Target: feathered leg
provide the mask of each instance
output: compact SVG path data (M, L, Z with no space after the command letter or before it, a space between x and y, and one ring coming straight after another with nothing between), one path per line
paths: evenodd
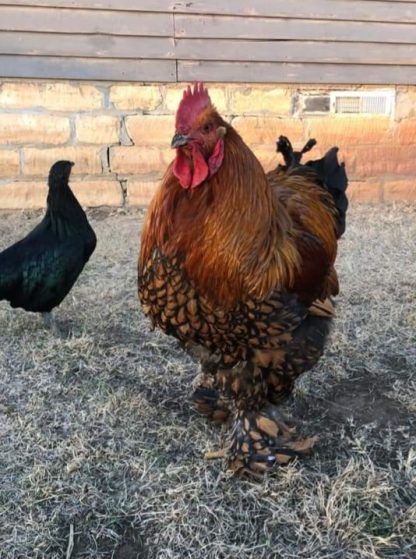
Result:
M335 311L332 303L329 299L325 301L316 301L309 309L309 314L301 325L294 333L293 338L284 351L277 354L278 359L273 358L273 353L269 354L259 351L255 356L256 361L263 369L268 387L268 394L267 399L274 404L281 403L289 396L293 389L295 379L315 365L321 357Z
M231 369L221 369L218 374L219 383L226 395L233 398L235 406L232 428L228 439L227 450L228 468L237 475L248 474L259 475L279 464L285 464L296 456L307 453L313 446L316 438L299 439L295 438L295 428L288 425L286 418L280 413L277 407L267 401L268 387L263 371L255 364L249 362Z
M201 371L197 380L197 384L192 397L193 401L198 412L206 416L215 423L222 423L226 421L230 413L230 404L221 393L218 387L218 382L217 375L219 364L219 356L212 354L202 346L192 347L187 346L187 351L200 360Z
M331 321L327 316L309 314L302 323L293 333L292 339L283 347L273 350L256 350L250 361L228 369L224 368L217 370L217 384L225 398L233 402L234 408L233 416L234 420L228 442L227 455L229 469L237 474L249 473L254 474L261 474L275 466L289 462L293 457L303 455L310 451L316 441L315 437L301 439L296 437L296 430L280 412L275 404L279 403L289 395L298 376L315 365L322 354Z

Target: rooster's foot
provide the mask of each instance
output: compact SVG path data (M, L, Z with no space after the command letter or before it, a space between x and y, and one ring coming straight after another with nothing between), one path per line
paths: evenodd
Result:
M301 439L295 437L295 428L288 426L283 416L273 404L268 404L259 411L252 411L242 410L238 411L231 435L230 447L228 453L228 469L238 475L246 474L259 475L264 473L279 465L286 464L295 457L308 453L316 441L316 437Z
M207 451L204 455L204 459L209 460L211 460L222 459L226 457L227 451L226 449L219 449L221 450L213 451Z
M206 386L205 384L200 384L194 391L192 398L196 408L199 413L208 417L212 421L219 424L224 422L228 419L230 412L227 402L225 399L215 387Z

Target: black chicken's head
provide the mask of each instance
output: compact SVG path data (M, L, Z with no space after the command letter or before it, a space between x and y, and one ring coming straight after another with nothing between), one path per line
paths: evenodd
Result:
M61 160L56 162L51 168L49 174L49 185L63 182L67 182L69 178L71 171L72 167L74 163L70 161Z

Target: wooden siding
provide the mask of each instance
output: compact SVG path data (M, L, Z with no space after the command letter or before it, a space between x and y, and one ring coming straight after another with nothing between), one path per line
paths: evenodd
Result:
M66 0L0 0L0 77L78 79L119 81L170 82L203 79L207 81L235 82L416 84L416 0L316 0L309 2L294 0L254 0L246 3L236 0Z

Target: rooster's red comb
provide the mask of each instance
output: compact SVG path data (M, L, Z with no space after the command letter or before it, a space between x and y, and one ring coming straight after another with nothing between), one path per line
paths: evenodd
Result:
M187 132L200 112L211 104L211 100L209 96L207 88L205 88L203 82L195 82L192 89L189 85L184 92L176 114L176 130L178 131Z

